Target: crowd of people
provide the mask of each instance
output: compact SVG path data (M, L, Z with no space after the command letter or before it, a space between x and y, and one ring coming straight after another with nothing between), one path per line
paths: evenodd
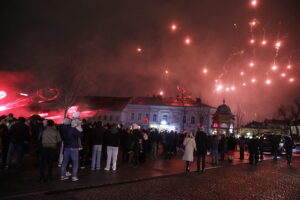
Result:
M186 171L190 171L190 165L194 160L194 154L196 151L197 165L197 171L202 173L205 169L206 158L209 151L212 165L217 165L220 161L224 161L226 156L231 163L238 145L240 152L240 160L244 159L245 150L249 150L249 163L257 165L259 159L263 159L263 149L262 140L256 136L251 139L247 139L243 136L237 139L233 134L227 136L223 135L208 135L201 127L194 133L186 131L182 133L170 131L164 131L160 132L156 129L142 129L135 123L129 129L117 124L104 124L100 121L88 123L85 119L80 120L79 114L73 116L72 119L65 118L63 124L55 124L53 120L44 119L38 116L33 116L28 119L21 117L17 119L11 114L8 115L0 117L0 126L1 146L2 164L5 169L9 169L13 167L12 162L14 154L16 154L16 168L22 168L22 159L24 155L29 152L36 157L36 166L38 166L40 173L40 182L48 181L53 179L52 173L54 164L58 162L58 166L61 167L60 180L66 180L70 178L74 181L78 181L78 169L88 168L93 171L98 170L102 168L106 171L113 171L117 170L118 153L121 152L120 160L123 162L131 163L134 168L138 167L148 159L155 160L159 158L159 150L162 146L162 151L160 155L161 159L170 159L180 151L184 151L182 160L186 161ZM285 142L285 146L288 164L291 164L291 159L293 143L290 137L286 137ZM274 159L277 159L279 141L274 139L273 150ZM102 160L106 162L105 166L101 166Z

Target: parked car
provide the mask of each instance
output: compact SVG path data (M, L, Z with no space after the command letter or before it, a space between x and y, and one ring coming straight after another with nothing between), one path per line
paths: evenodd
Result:
M300 143L299 142L295 142L295 148L293 149L293 153L300 154Z
M262 144L263 150L264 152L268 152L272 153L273 149L273 145L272 144L275 140L279 141L279 148L278 146L279 155L283 154L285 152L284 145L284 137L281 135L276 135L272 133L264 133L259 137L262 137Z

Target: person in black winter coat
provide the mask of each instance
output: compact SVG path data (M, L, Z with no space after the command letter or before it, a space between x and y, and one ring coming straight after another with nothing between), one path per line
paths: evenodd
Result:
M223 135L222 133L221 138L219 142L219 146L218 149L220 153L220 161L224 161L226 152L227 150L227 143L224 133Z
M27 140L28 143L29 139L29 128L25 123L25 118L23 117L19 117L17 123L13 125L12 126L9 131L10 138L10 142L8 151L6 164L6 168L9 168L11 164L12 158L13 155L16 150L17 152L17 166L18 168L21 167L22 160L24 153L24 145Z
M274 160L278 160L277 159L279 152L279 145L281 138L281 136L279 135L272 135L272 142L271 140L272 144L272 152L274 157L273 158Z
M208 140L207 136L205 132L201 130L198 130L196 134L195 143L196 141L196 145L197 163L197 170L199 173L200 169L200 163L202 159L202 166L201 171L203 172L205 168L205 162L208 148L209 148Z
M129 129L125 129L123 130L122 131L121 139L122 153L123 151L122 157L122 161L124 162L128 162L129 160L129 152L133 150L132 147L133 142L132 141L132 131Z
M91 129L89 125L85 119L83 119L82 122L82 128L83 130L82 135L80 139L81 143L81 149L79 153L80 159L80 168L83 169L84 169L87 162L90 150L90 145L91 133Z
M287 164L290 165L292 161L292 151L295 145L294 144L291 138L292 137L286 136L284 138L284 147L286 151L286 154Z
M242 136L239 138L239 142L240 156L240 160L244 160L244 156L245 144L246 140L245 142L245 138L246 137Z
M119 127L118 129L117 124L113 124L109 132L105 135L107 144L107 163L105 169L107 171L109 171L112 166L112 170L115 171L117 166L116 166L120 140L121 135L120 132ZM112 161L112 165L111 167L111 163Z
M248 143L249 154L249 158L250 162L249 164L253 164L253 162L256 166L257 165L259 157L259 151L258 153L259 147L259 139L255 137L251 139L250 139Z
M1 119L0 124L0 132L1 142L2 144L1 143L2 150L1 148L2 152L2 166L5 167L6 163L7 156L9 145L9 139L8 128L6 124L6 119L4 118L5 119Z
M159 134L157 130L155 129L153 130L151 130L150 133L150 141L151 155L154 160L158 159L157 158L157 153L159 142Z
M137 126L138 125L134 126L132 133L133 147L133 159L132 161L134 166L136 167L140 164L139 157L140 159L140 155L143 151L143 147L142 143L143 141L143 137L141 132Z
M227 141L227 147L228 161L231 162L232 162L234 158L234 154L236 147L236 141L232 133L228 138Z
M92 136L91 134L92 142L92 157L91 170L95 170L95 168L98 170L100 170L101 160L102 149L102 145L103 143L105 130L104 129L102 126L102 122L100 121L96 123L96 125L92 130Z

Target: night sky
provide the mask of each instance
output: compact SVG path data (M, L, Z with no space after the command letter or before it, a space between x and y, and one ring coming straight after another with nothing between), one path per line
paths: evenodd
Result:
M300 17L298 0L257 0L256 8L251 7L251 0L144 0L118 1L90 0L54 1L28 0L24 1L6 0L0 4L0 68L7 76L1 76L1 85L14 84L12 76L20 72L30 74L30 79L20 75L23 80L15 87L29 91L45 87L60 87L69 81L74 88L80 83L80 95L116 96L151 96L163 91L165 96L177 96L177 86L183 87L195 98L200 96L205 103L215 106L221 104L224 97L234 112L239 104L249 120L260 120L266 117L274 117L278 106L288 104L299 95L300 82L300 30L299 25ZM276 40L281 42L280 50L275 48ZM268 44L264 47L259 44L264 38ZM253 19L257 24L251 29L249 24ZM220 92L215 90L221 83L223 88ZM177 26L175 32L170 28L173 23ZM190 38L190 44L185 44L185 38ZM249 68L249 62L255 62L254 67ZM254 45L249 42L252 38L256 39ZM250 82L254 77L258 81L254 83ZM274 64L278 69L271 71ZM280 77L283 72L287 77ZM287 70L289 64L293 67ZM271 84L265 84L269 79ZM241 76L242 71L246 75ZM202 72L206 69L207 73Z

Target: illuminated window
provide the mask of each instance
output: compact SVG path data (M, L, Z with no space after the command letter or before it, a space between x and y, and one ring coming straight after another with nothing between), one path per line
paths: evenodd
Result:
M183 123L186 123L186 116L183 116Z
M155 121L156 123L157 119L157 115L155 113L153 116L153 121Z
M167 121L168 119L168 115L163 115L162 120Z
M191 124L195 124L195 117L193 115L191 118Z
M142 114L140 112L138 115L138 120L141 120Z
M133 112L132 114L131 112L131 120L134 120L134 116L135 117Z

